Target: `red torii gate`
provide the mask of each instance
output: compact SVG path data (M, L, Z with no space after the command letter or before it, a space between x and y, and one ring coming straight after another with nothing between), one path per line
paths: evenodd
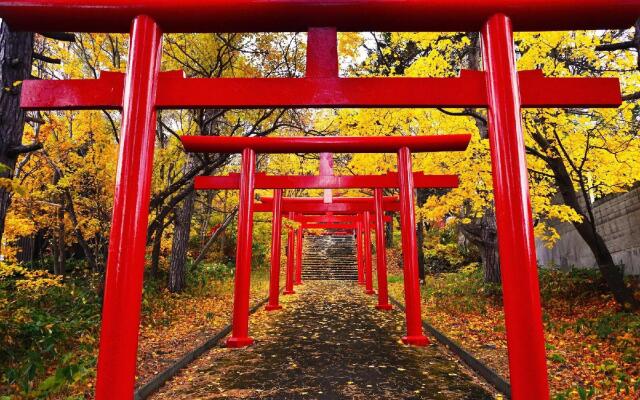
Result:
M390 187L399 187L404 267L405 309L407 324L407 335L402 338L404 343L423 346L429 343L422 331L420 304L420 291L418 277L418 268L413 197L413 190L415 186L411 160L411 150L419 152L440 151L460 151L466 149L471 135L455 135L396 137L290 137L284 138L240 137L184 136L181 139L186 151L203 152L242 153L242 166L239 178L240 194L239 235L251 235L251 226L243 222L251 219L253 211L249 205L255 185L255 153L365 153L398 152L398 177L390 174L379 182L371 178L366 184L373 188ZM246 243L238 241L236 271L234 318L234 331L227 342L227 346L240 347L253 343L248 334L248 315L244 310L249 308L250 240ZM291 177L290 181L304 188L325 188L348 187L354 183L363 188L365 182L356 182L357 178L351 178L351 183L344 177L321 176L317 177ZM314 212L344 212L350 210L350 205L338 203L317 205L301 203L297 205L298 211ZM364 217L363 226L364 238L358 233L359 248L364 248L362 241L370 243L369 214L372 210L360 204ZM297 269L296 282L301 283L302 230L297 230ZM452 177L431 178L424 175L424 182L432 185L450 183ZM205 182L215 183L216 177L201 177L196 187L203 187ZM368 256L365 248L365 265L371 271L370 247ZM372 282L370 278L367 282L367 293L373 293ZM264 176L265 183L274 177Z
M545 78L540 73L516 72L513 30L625 29L640 15L640 1L634 0L534 0L359 0L329 0L309 1L287 0L116 0L8 0L0 3L0 16L16 31L131 32L130 54L126 74L104 74L99 80L27 81L23 83L21 104L28 109L122 109L122 133L106 279L95 399L130 398L133 394L154 141L155 111L160 108L319 107L487 107L489 111L491 151L512 394L515 399L549 399L546 364L520 108L524 107L617 106L621 101L617 79ZM338 78L335 36L335 31L482 31L484 72L465 72L458 78ZM178 73L160 73L161 41L163 32L284 32L309 30L307 77L302 79L244 78L185 79Z
M418 279L418 257L416 245L415 216L413 200L416 176L427 187L455 187L458 183L457 176L432 176L421 174L414 176L411 160L411 152L460 151L467 149L471 136L467 134L453 135L395 137L298 137L290 138L195 136L182 136L181 140L186 152L200 152L241 153L242 159L240 175L221 177L199 177L194 183L195 189L225 188L240 188L238 220L238 235L234 294L233 329L231 336L227 341L228 347L244 347L254 342L249 335L248 317L251 262L252 225L254 208L253 193L256 186L255 161L256 153L373 153L394 152L398 154L398 173L379 176L350 177L340 176L306 176L278 177L261 175L262 188L335 188L366 187L376 189L387 187L399 187L404 266L405 310L408 334L401 339L404 343L423 346L429 343L423 333L420 306L420 287ZM357 229L358 249L365 249L362 258L367 271L366 293L373 293L371 246L366 247L364 243L371 243L370 213L376 210L366 203L366 199L356 198L361 204L355 205L339 202L327 204L324 198L315 200L320 204L299 202L295 208L305 208L307 212L335 212L356 211L350 206L360 206L363 213L362 229ZM302 283L302 228L296 231L296 284ZM276 262L272 259L272 275L271 294L278 287L273 282L276 278ZM293 211L283 204L282 211ZM359 267L359 282L363 270ZM280 229L277 223L274 229ZM277 308L274 301L272 307Z
M422 328L415 225L414 196L415 183L412 169L411 152L461 151L466 149L470 140L470 134L455 135L394 137L283 137L279 138L259 137L182 136L181 140L186 152L210 152L214 150L223 153L242 153L241 170L239 177L235 180L228 177L201 177L193 186L197 188L218 188L217 183L232 181L228 187L239 188L238 237L237 248L232 336L226 341L228 347L244 347L254 342L248 333L248 320L251 259L252 227L254 207L253 196L255 185L255 153L375 153L394 152L398 154L398 176L389 174L378 182L365 176L361 182L357 176L347 180L342 177L323 176L311 177L289 177L292 184L307 184L303 188L359 187L381 188L386 187L400 187L399 205L401 213L405 306L407 333L402 339L404 343L423 346L429 343ZM373 199L355 198L349 202L324 203L324 197L309 201L301 201L289 207L282 205L282 211L293 211L291 207L304 208L306 212L354 212L357 206L363 211L363 237L358 233L359 248L364 248L363 241L370 244L370 212L375 211ZM296 282L301 284L302 229L297 229L297 271ZM457 177L442 176L434 180L446 187L457 186ZM365 265L371 276L370 245L368 250L364 249ZM274 187L268 182L279 178L264 175L264 187ZM373 293L372 279L366 279L366 293ZM435 181L428 176L418 175L434 188ZM339 206L342 210L327 210ZM272 268L276 267L272 259Z
M295 284L301 284L302 240L302 230L307 229L355 229L357 241L358 283L366 284L367 294L372 294L371 241L363 243L363 221L373 209L375 217L377 233L376 240L378 272L378 304L376 308L386 310L391 309L388 299L385 238L382 227L385 220L392 219L384 216L384 212L398 209L398 197L382 197L382 188L374 188L375 198L361 197L336 197L331 200L337 203L343 203L355 209L364 210L356 215L351 214L343 215L297 215L291 211L288 218L301 223L301 227L295 231L296 239L289 239L289 250L286 276L293 275L293 264L288 264L295 251L296 269ZM261 197L261 203L256 203L254 211L263 210L259 207L265 204L274 210L273 215L273 227L279 227L281 215L275 211L284 208L288 210L296 205L304 204L309 208L314 209L324 208L328 203L324 203L325 198L290 198L282 199L280 189L275 189L276 194L273 198ZM280 259L279 249L272 248L271 271L271 277L269 297L269 309L278 309L278 283ZM293 280L286 279L285 294L293 293ZM457 177L448 175L455 184L436 186L440 188L457 186ZM274 246L275 236L280 234L280 227L272 230L272 246ZM366 282L363 280L364 274L363 258L369 272ZM382 216L381 227L377 227L378 216ZM290 229L289 235L293 235Z
M371 259L371 244L370 237L368 242L360 240L363 232L362 224L365 214L363 213L358 220L346 223L314 222L306 222L301 224L301 230L308 230L318 229L327 230L351 230L357 239L358 281L359 284L365 284L366 288L365 294L376 294L373 290L373 279ZM382 279L383 274L380 274L380 267L384 272L386 278L386 265L379 265L378 276ZM379 305L383 303L391 308L387 296L386 302L379 300ZM364 283L361 278L364 276L365 280ZM299 221L299 217L295 220Z

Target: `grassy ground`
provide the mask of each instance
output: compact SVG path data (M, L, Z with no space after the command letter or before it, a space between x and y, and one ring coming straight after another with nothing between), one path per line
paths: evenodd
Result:
M35 272L2 264L0 271L0 400L29 398L74 399L92 398L100 323L100 300L97 289L97 277L89 274L76 274L62 280L42 272ZM201 266L197 272L189 274L189 289L184 294L176 295L157 288L158 283L147 282L145 288L138 359L139 365L138 384L142 383L230 321L233 272L227 267L213 264ZM252 275L252 301L266 297L268 282L266 270L256 270Z
M576 271L567 273L555 270L541 270L540 277L549 373L553 399L638 399L640 394L640 314L621 313L602 284L597 272ZM423 317L502 375L508 378L508 368L506 338L500 288L484 285L481 272L477 267L470 266L459 272L428 277L422 293L423 299ZM395 269L390 273L390 293L398 300L403 301L403 284L401 271Z

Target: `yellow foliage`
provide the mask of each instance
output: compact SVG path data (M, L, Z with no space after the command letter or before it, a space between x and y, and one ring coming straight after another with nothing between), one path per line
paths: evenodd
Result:
M8 280L10 279L14 281L16 289L30 296L35 297L42 295L46 289L54 287L62 287L62 277L54 275L42 270L30 270L17 265L0 262L0 280Z

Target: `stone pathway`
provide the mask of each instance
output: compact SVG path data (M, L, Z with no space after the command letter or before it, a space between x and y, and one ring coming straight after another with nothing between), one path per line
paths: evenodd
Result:
M237 399L241 398L264 399L494 399L493 391L473 376L442 348L436 344L423 348L404 346L399 340L404 330L404 315L398 311L385 312L374 309L375 299L362 293L362 289L352 282L308 281L296 288L297 294L282 297L283 310L269 313L261 311L251 317L251 332L257 343L247 349L233 350L220 347L207 352L164 386L152 399Z

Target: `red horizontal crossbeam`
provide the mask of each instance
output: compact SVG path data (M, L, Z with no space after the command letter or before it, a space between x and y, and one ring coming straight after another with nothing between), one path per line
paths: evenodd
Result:
M251 148L257 153L319 153L323 152L340 153L396 153L400 148L407 147L413 152L462 151L466 149L471 138L470 134L459 134L457 135L401 136L357 137L241 137L215 136L182 136L181 140L186 151L190 152L211 153L240 153L247 148Z
M341 230L348 229L355 229L357 226L352 223L337 223L333 224L329 223L302 223L301 226L304 229L343 229Z
M487 107L486 80L483 71L462 70L460 77L450 78L269 78L184 78L181 71L163 72L159 77L156 107L165 109L204 108L335 107ZM28 80L23 83L21 106L29 110L66 109L117 109L121 107L124 81L124 73L102 72L100 79L74 80ZM622 103L618 78L546 78L539 70L519 72L522 107L617 107Z
M367 211L371 212L375 212L375 205L371 203L308 203L300 202L302 203L284 203L282 206L282 212L292 212L310 214L323 214L327 213L346 214L355 214ZM258 202L254 204L254 212L272 212L273 208L273 204ZM384 211L392 211L396 212L400 210L399 202L384 203Z
M255 176L255 189L330 189L363 188L398 188L398 173L389 173L382 175L336 176L307 176L303 175L293 176L280 176L268 175L259 172ZM240 180L240 174L234 173L226 176L199 176L194 178L194 189L199 190L231 190L239 188ZM414 186L418 188L456 188L459 184L459 178L455 175L426 175L421 172L414 172Z
M341 31L478 31L491 15L503 13L513 19L515 30L530 31L623 28L631 26L640 13L640 4L632 0L375 0L180 0L7 0L0 3L0 17L6 20L14 30L37 31L116 32L128 32L132 19L138 15L148 15L157 21L164 32L299 32L315 26L335 26Z
M287 197L282 200L284 204L324 204L324 197ZM374 204L374 197L334 197L332 200L333 203L355 203ZM383 204L394 203L399 203L399 196L383 196ZM264 203L273 203L273 197L268 196L260 197L260 201Z
M350 215L304 215L298 216L295 220L302 223L354 223L362 220L362 216ZM387 215L383 215L383 222L388 222L393 221L391 217ZM375 222L375 218L376 217L372 216L371 220Z

